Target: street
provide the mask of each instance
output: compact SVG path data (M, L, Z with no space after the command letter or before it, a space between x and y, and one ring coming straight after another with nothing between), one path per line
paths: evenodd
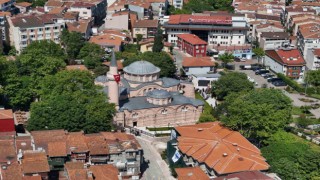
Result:
M149 163L144 163L142 166L141 171L144 171L142 175L142 180L174 180L175 178L171 176L171 173L167 164L162 159L160 155L155 148L151 143L151 141L147 139L140 136L136 136L136 138L140 144L144 151L144 156L145 160Z

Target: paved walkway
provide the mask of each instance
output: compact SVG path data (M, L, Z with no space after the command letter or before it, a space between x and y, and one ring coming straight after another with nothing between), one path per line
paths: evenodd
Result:
M145 170L143 174L141 179L144 180L174 180L175 178L171 176L171 173L167 164L162 159L160 155L155 148L151 143L153 141L148 140L145 138L137 136L136 138L142 147L144 152L144 158L150 163L146 164L146 162L143 167Z

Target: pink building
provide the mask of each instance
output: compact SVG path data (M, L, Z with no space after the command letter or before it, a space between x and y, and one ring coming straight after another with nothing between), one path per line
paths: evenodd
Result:
M177 45L181 51L182 50L184 52L189 54L195 57L202 57L206 56L207 42L201 39L197 36L193 34L179 34L181 35L177 35L178 39L178 41Z
M110 64L110 70L107 75L96 78L95 83L104 86L104 92L107 93L111 102L116 104L118 111L114 119L115 123L120 126L131 127L157 127L182 125L195 124L198 120L204 105L202 101L194 99L194 88L192 83L186 82L181 82L178 80L164 77L160 78L160 70L161 69L146 61L136 61L123 69L124 74L121 77L119 83L117 78L118 74L117 65L114 55Z

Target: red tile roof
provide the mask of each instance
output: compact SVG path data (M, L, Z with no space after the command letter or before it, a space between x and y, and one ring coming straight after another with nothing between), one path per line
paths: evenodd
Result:
M215 65L214 61L212 61L210 57L184 57L183 59L182 66L185 67L211 67Z
M47 153L49 157L66 157L67 155L67 146L65 141L59 141L61 142L57 141L59 142L49 142L48 145L48 149Z
M158 20L136 20L133 24L133 28L157 28L158 26Z
M13 119L14 117L13 118L13 113L11 109L6 109L8 110L1 109L0 112L0 120L5 119Z
M16 152L14 139L14 135L2 135L4 136L0 136L0 163L7 163L9 161L16 161Z
M91 170L95 178L95 180L115 180L119 179L118 176L119 172L117 168L110 164L106 164L108 165L100 165L90 166L90 170Z
M32 4L27 2L19 2L14 5L24 7L28 7L32 6Z
M313 52L313 54L320 57L320 49L314 49Z
M238 132L229 129L224 127L218 122L212 122L208 123L185 126L175 127L176 131L181 135L178 138L178 149L184 154L196 160L200 163L205 163L210 168L214 169L219 175L237 172L255 170L266 170L270 167L265 161L264 157L262 157L259 149L252 144Z
M123 63L119 60L117 60L117 64L118 70L122 70L123 68ZM107 61L102 63L105 64L103 65L110 66L110 61Z
M178 35L177 36L177 37L193 45L207 45L207 42L201 39L197 36L193 34L180 34Z
M203 171L202 171L200 167L189 167L185 168L176 168L175 170L177 174L178 178L178 180L209 180L208 174L207 176Z
M69 70L88 70L85 65L70 65L66 66L66 69Z
M6 170L2 170L1 173L3 180L22 180L23 176L22 177L21 165L17 162L13 162L15 163L11 163L9 167L8 165Z
M299 51L300 50L295 49L287 50L278 49L280 50L269 50L265 51L266 55L273 59L274 60L281 64L284 64L289 66L296 65L305 65L306 63L303 57Z
M42 152L28 152L24 153L22 161L22 171L24 174L28 174L45 172L49 172L50 170L48 162L46 153Z

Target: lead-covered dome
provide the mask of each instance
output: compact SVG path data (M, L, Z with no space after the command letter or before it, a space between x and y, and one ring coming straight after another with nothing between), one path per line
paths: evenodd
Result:
M170 98L171 96L171 95L168 91L160 89L156 89L156 90L149 91L147 94L148 97L159 99Z
M140 75L144 75L155 74L160 72L160 68L159 68L155 66L151 63L147 61L137 61L133 63L132 63L128 66L127 66L123 69L124 71L125 72L129 74Z

